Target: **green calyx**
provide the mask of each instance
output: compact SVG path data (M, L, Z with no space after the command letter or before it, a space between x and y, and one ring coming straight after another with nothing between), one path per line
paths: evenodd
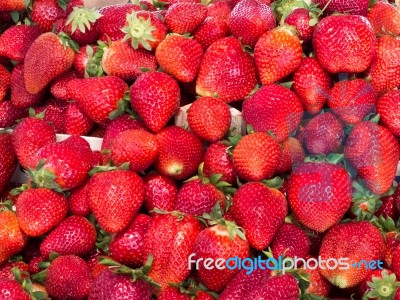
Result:
M32 300L43 300L48 299L48 297L46 293L39 291L33 291L33 285L28 273L24 271L21 271L18 267L14 267L11 271L15 279L21 286L23 290L27 292L30 296ZM24 278L22 278L22 275L25 275Z
M185 215L184 213L177 211L167 211L157 208L154 209L149 212L153 213L166 215L167 214L171 215L175 217L180 221L184 219Z
M261 182L270 188L276 189L280 189L282 187L284 180L282 177L278 176L275 177L267 180L264 180Z
M374 214L379 208L382 204L382 200L379 200L379 196L374 194L366 188L362 181L358 181L354 180L352 184L353 188L353 193L352 197L353 204L351 210L354 215L356 215L357 220L371 220L375 218Z
M92 9L92 10L87 9L83 7L74 7L66 22L66 26L67 25L71 24L71 32L74 33L78 28L80 32L84 33L87 31L85 30L90 30L92 25L102 16L99 12Z
M108 164L109 165L96 166L89 172L89 176L92 176L96 174L96 173L105 172L111 171L120 170L128 171L131 163L127 162L122 164L119 167Z
M131 45L134 49L138 49L140 44L144 49L151 51L153 47L148 43L156 41L156 40L152 34L152 32L156 30L156 27L152 25L150 16L146 19L143 17L137 17L137 12L133 12L127 15L127 23L128 25L122 28L122 32L126 34L122 41L126 42L130 39Z
M333 164L338 164L344 161L344 155L342 154L332 153L327 155L311 155L306 157L304 161L305 162L317 162L322 163L320 162L325 162Z
M197 284L197 283L194 279L190 278L186 281L178 284L173 283L169 283L170 286L178 289L180 293L189 296L193 299L195 299L199 292L202 291L207 293L211 295L214 299L218 299L218 295L217 294L207 290L207 288L202 284Z
M54 190L58 192L63 193L65 190L61 188L57 182L56 181L57 177L54 173L53 171L49 170L46 166L46 161L45 159L41 159L38 164L36 168L37 169L30 169L26 170L26 172L28 176L31 180L30 185L30 187L34 188L38 188L41 187Z
M103 46L104 42L99 42L98 41L99 47L96 48L96 53L93 47L89 45L86 46L86 53L88 57L85 69L85 78L92 77L97 77L102 76L104 72L102 68L101 63L103 56L104 50L102 46Z
M71 39L66 33L62 32L60 32L58 36L59 36L61 42L64 47L64 49L67 49L68 47L74 50L75 52L79 52L79 47L78 43Z
M382 270L382 278L373 276L371 281L366 284L372 289L363 296L363 299L374 298L382 300L386 300L393 299L396 291L399 286L400 286L400 282L397 282L395 274L388 274L387 270Z

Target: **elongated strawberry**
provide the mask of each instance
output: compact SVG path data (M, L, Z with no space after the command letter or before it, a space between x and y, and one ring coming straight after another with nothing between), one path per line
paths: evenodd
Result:
M27 116L29 112L25 109L19 109L12 105L11 101L2 101L4 102L0 102L0 128L6 128L15 125L17 120Z
M314 2L318 4L321 9L325 7L326 5L326 12L327 14L331 14L335 12L345 13L355 15L361 15L365 16L367 14L369 5L371 3L367 0L358 0L354 1L351 3L345 1L335 0L330 1L326 0L315 0Z
M351 181L349 176L345 169L341 166L324 162L320 163L308 162L300 165L292 171L289 181L288 194L288 199L293 212L299 222L308 227L319 232L323 232L338 222L349 208L351 203L352 197Z
M382 235L378 229L368 222L364 221L358 222L353 221L348 223L338 224L328 231L323 240L319 254L322 260L347 258L350 268L327 268L325 264L325 269L319 267L319 272L334 285L342 288L346 288L355 286L362 282L368 275L370 271L364 264L360 264L360 268L351 266L355 261L356 265L361 260L368 261L377 260L382 258L385 245ZM350 235L352 238L348 239Z
M298 127L303 113L303 109L300 101L294 93L287 88L273 84L264 86L261 88L251 96L245 99L242 111L245 122L252 126L255 131L260 131L264 132L271 131L279 142L281 142L289 137L290 134Z
M0 193L2 193L4 189L10 180L17 166L16 154L15 153L12 144L12 138L10 134L6 132L0 132Z
M32 43L26 54L24 62L24 74L25 86L28 92L32 94L37 94L45 88L53 79L69 70L73 63L75 52L69 45L69 41L62 39L53 33L49 32L41 35Z
M36 189L29 189L21 193L18 197L16 204L16 211L20 228L29 236L39 236L45 234L59 224L65 217L68 211L67 201L64 196L48 189L42 188Z
M376 38L372 27L368 20L361 16L353 15L339 15L337 16L329 16L321 20L316 26L313 37L313 45L317 60L327 70L331 73L352 72L356 73L365 71L370 65L376 53Z
M54 23L58 20L66 17L66 11L61 8L56 0L38 0L33 2L31 17L33 22L37 24L44 32L50 32L53 28Z
M144 177L145 189L145 193L144 206L149 212L157 208L163 210L167 211L171 211L174 209L176 198L178 191L176 184L170 177L160 174L149 174Z
M229 35L229 29L227 23L224 19L213 17L207 17L203 23L197 29L194 34L194 38L197 42L201 44L205 51L210 45L216 41ZM220 3L225 3L221 1Z
M207 16L207 7L202 4L198 3L184 3L176 3L170 6L167 11L165 17L165 22L170 32L176 33L178 34L193 33L200 24L204 21Z
M391 4L384 1L378 1L371 9L368 14L368 19L371 23L374 29L376 35L387 34L400 35L400 12L396 8L396 7Z
M70 99L76 101L83 112L89 116L94 122L101 123L107 121L110 117L111 113L118 110L119 102L123 99L125 94L128 90L128 85L121 79L115 76L103 76L105 77L78 79L72 80L67 85L67 94L69 95Z
M63 31L66 33L75 41L81 46L95 43L98 35L97 24L97 20L102 16L99 12L92 10L87 9L82 6L77 6L73 8L73 11L68 15Z
M105 230L113 233L118 232L126 228L139 209L144 199L144 188L142 179L135 173L131 171L117 170L96 173L90 180L87 192L89 204L90 208L95 216L101 227ZM113 193L109 194L110 189Z
M181 82L192 82L196 77L203 55L203 50L200 44L194 39L176 35L169 35L158 46L155 53L157 61L163 70Z
M395 175L400 154L400 150L398 142L388 129L369 121L365 121L358 124L351 133L347 140L344 151L345 156L356 170L360 178L364 180L368 189L374 193L379 195L389 191Z
M87 135L93 127L94 123L79 107L76 103L71 102L65 109L64 116L65 117L63 126L63 130L65 134L74 135Z
M19 226L17 217L14 212L8 211L0 211L0 235L2 243L0 245L0 263L2 264L6 262L12 256L16 254L23 249L26 243L25 237Z
M87 216L91 211L88 203L87 192L87 188L88 184L87 182L77 188L72 190L70 195L68 199L68 204L69 210L72 215L85 216Z
M43 256L48 257L52 251L62 255L78 255L78 256L87 254L94 248L96 240L96 231L94 225L82 216L70 216L62 222L49 234L46 237L40 245L40 251Z
M204 156L203 163L204 161L203 171L205 176L209 177L213 174L221 174L222 176L219 180L233 184L236 180L236 174L233 163L232 158L228 153L228 146L222 142L218 142L210 145L206 150Z
M305 158L305 153L300 141L292 137L287 138L281 145L281 149L280 156L277 168L277 173L282 173L291 172L292 168L299 164L303 162Z
M175 114L179 107L180 99L180 92L179 87L176 81L164 73L158 72L149 72L141 75L132 86L130 90L130 97L132 106L142 119L145 125L152 131L156 133L165 127L171 117Z
M206 52L201 63L196 85L196 93L202 96L215 96L227 102L239 100L248 95L255 86L257 82L255 66L253 61L250 55L244 51L238 39L232 37L228 37L217 40L209 47ZM235 68L235 72L230 71Z
M376 110L380 117L380 123L384 126L391 131L392 134L396 137L400 137L400 117L397 112L397 108L400 103L400 93L398 90L394 90L388 92L379 98L376 104Z

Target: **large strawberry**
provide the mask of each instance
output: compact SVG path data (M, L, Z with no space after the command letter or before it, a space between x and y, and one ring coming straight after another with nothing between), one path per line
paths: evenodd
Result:
M380 116L380 120L381 124L391 131L392 134L396 137L400 137L400 115L396 112L400 104L400 91L396 90L392 90L381 96L377 102L376 107L377 112Z
M313 37L313 44L315 53L317 59L325 69L332 73L349 72L363 72L369 67L376 52L376 38L372 27L368 20L362 16L342 15L329 16L321 20L316 26Z
M207 50L201 63L196 85L196 92L202 96L215 96L227 102L230 102L242 99L252 91L257 82L255 65L252 58L248 53L244 51L238 39L231 37L222 38L213 43ZM231 72L234 68L235 72Z
M176 81L164 73L158 72L149 72L141 75L132 86L130 92L130 97L132 106L142 119L145 125L153 132L159 132L167 124L169 120L178 110L180 102L180 90Z
M289 203L296 218L299 222L308 227L319 232L324 232L340 220L349 208L352 200L351 180L346 170L341 166L323 162L307 162L296 167L292 172L289 179L288 196Z
M24 78L27 91L32 94L37 94L45 88L53 79L69 70L73 63L75 52L70 46L70 41L65 38L61 38L53 33L49 32L41 35L32 43L25 56L24 65Z
M358 124L350 134L347 140L344 151L345 156L356 170L360 178L364 180L369 190L378 195L385 193L390 189L395 176L398 162L400 154L400 150L398 142L388 129L369 121L365 121Z
M170 177L160 174L149 174L144 177L145 188L145 192L144 207L150 212L156 208L167 211L171 211L174 209L176 198L178 191L176 184Z
M370 10L368 15L368 19L371 23L375 31L376 35L387 34L392 34L397 36L400 35L400 11L397 10L395 6L390 3L383 1L378 1Z
M197 27L201 24L207 16L207 7L200 3L184 3L176 3L170 6L167 11L165 15L165 22L170 32L180 34L193 33Z
M242 113L246 123L252 126L255 131L262 131L264 132L271 131L274 135L279 143L287 138L298 127L303 113L303 109L300 101L292 91L279 85L271 84L262 87L251 96L244 100Z
M256 182L251 182L240 187L233 197L233 204L229 212L231 213L239 226L243 227L250 245L257 250L263 250L270 244L279 228L283 223L288 211L288 206L285 198L281 192L276 189L270 188L262 183ZM257 210L253 209L257 206Z
M19 226L17 217L14 212L8 211L0 211L0 236L1 240L0 249L0 264L5 263L12 256L16 254L23 249L26 243L25 237Z
M0 132L0 193L2 193L12 176L17 166L16 154L15 153L12 144L12 138L10 134L6 132Z
M117 170L96 173L90 180L87 192L89 205L99 224L103 229L109 232L115 233L120 231L127 227L132 219L139 209L144 199L144 188L142 179L135 173L131 171Z
M385 246L383 237L380 231L370 223L365 221L357 222L354 221L346 223L338 224L328 231L324 238L320 250L319 255L323 261L331 259L347 259L347 263L349 264L349 268L327 268L327 264L318 270L328 281L341 288L346 288L355 286L362 282L367 277L370 272L363 263L358 263L362 260L367 261L378 260L382 258ZM353 266L354 262L357 265Z

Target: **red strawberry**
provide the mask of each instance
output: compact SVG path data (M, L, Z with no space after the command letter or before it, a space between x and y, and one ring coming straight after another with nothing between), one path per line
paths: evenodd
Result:
M105 230L112 233L119 232L128 226L132 219L138 211L144 199L144 187L142 179L135 172L120 170L115 170L106 172L96 173L90 180L87 192L89 206L100 225ZM108 191L112 191L111 195Z
M281 142L288 138L291 133L296 130L300 122L303 113L303 109L300 101L294 93L287 88L277 85L268 85L261 88L251 96L244 100L242 112L244 119L248 124L252 126L255 131L260 131L264 132L271 131L279 142Z
M218 18L211 17L207 17L203 23L197 29L194 34L194 38L197 42L201 44L204 50L206 50L213 43L222 38L227 37L229 33L229 29L226 21L222 19ZM216 2L219 3L225 3L223 2Z
M63 30L75 41L81 46L95 43L98 35L97 24L97 20L102 16L99 12L92 10L87 9L82 6L73 7L73 11L69 14L64 26Z
M186 3L176 3L170 6L167 11L165 17L165 22L169 30L170 31L178 34L193 33L200 24L204 21L207 16L207 7L200 3Z
M362 119L374 110L377 96L371 84L362 79L354 79L356 80L344 81L340 81L333 87L329 93L328 101L328 105L337 116L345 122L353 125L362 121Z
M0 297L4 299L21 300L31 300L32 298L22 287L16 280L12 279L4 278L0 278ZM1 3L0 6L1 8Z
M21 272L21 278L23 279L29 277L29 265L22 261L17 261L13 262L8 262L0 266L0 278L16 279L13 273L13 268L18 268Z
M37 151L44 146L55 142L56 136L54 128L44 120L34 117L29 117L20 122L15 128L13 132L12 139L14 150L16 154L21 165L25 168L29 167L33 167L30 162Z
M400 11L397 10L396 7L389 3L382 1L378 1L371 9L368 14L368 19L371 23L375 31L376 35L388 34L392 34L396 36L400 35Z
M43 106L35 107L34 110L36 115L44 114L43 119L49 123L49 124L53 125L56 131L56 133L65 133L65 125L64 127L65 119L64 121L65 116L64 116L68 103L64 101L59 101L55 99L49 99L49 101Z
M10 88L11 82L11 75L9 71L2 65L0 63L0 102L2 102L5 98Z
M176 81L164 73L158 72L149 72L141 75L132 86L130 90L130 97L132 106L142 119L145 125L152 131L156 133L166 126L169 120L178 110L180 101L180 90Z
M77 73L73 70L71 70L63 74L54 80L52 82L50 90L51 94L57 99L66 101L70 100L67 93L67 86L68 82L74 79L78 78Z
M0 128L4 128L14 126L17 120L27 116L28 112L24 109L19 109L12 105L11 101L2 101L4 102L0 102Z
M399 58L400 48L400 38L394 37L390 35L385 35L378 38L377 49L377 53L375 58L371 66L370 70L371 84L377 93L383 94L392 89L400 85L400 62Z
M6 132L0 132L0 192L1 194L9 182L17 166L16 154L15 153L12 144L12 138L10 134Z
M275 258L282 256L294 258L295 257L306 259L309 254L310 250L310 240L305 231L301 229L297 226L293 224L283 223L277 232L271 245L271 249L273 254Z
M25 2L22 0L4 0L0 5L0 11L22 11L26 9Z
M293 300L299 299L299 288L298 283L294 276L290 274L279 275L270 277L264 284L261 288L252 291L249 295L250 299L265 299L278 300L282 299Z
M56 0L34 0L31 15L31 20L35 23L44 31L52 31L54 23L58 20L66 17L66 11L61 8Z
M367 297L368 299L372 299L376 300L388 297L393 299L399 284L397 281L396 276L392 271L385 269L377 269L369 272L367 278L359 285L358 292L360 297Z
M327 95L332 84L332 80L328 72L324 70L315 58L304 58L298 69L295 72L293 76L294 78L293 89L299 98L303 105L304 110L312 114L315 114L322 109L325 104Z
M392 90L381 96L377 102L376 106L376 110L380 117L380 123L384 126L391 131L391 132L396 138L400 137L400 117L397 113L397 110L400 104L400 91L396 90Z
M157 140L156 136L144 130L138 129L134 129L132 130L128 130L121 133L115 138L111 147L111 159L116 166L120 166L124 163L129 162L129 169L135 172L140 172L144 171L150 167L158 157L160 145Z
M219 19L227 22L231 13L232 9L237 3L233 3L233 1L218 0L218 1L211 2L207 7L208 11L207 16L208 18L212 18Z
M315 25L318 21L317 13L313 12L313 8L309 9L303 8L295 8L284 20L284 22L289 25L294 26L300 39L305 43L310 42L312 38L315 29Z
M371 3L367 0L357 0L350 3L346 1L336 0L329 1L327 0L315 0L314 2L318 4L321 9L323 8L327 5L326 11L324 11L328 14L331 14L335 12L345 13L355 15L361 15L365 16L367 14L369 5Z
M342 148L345 136L343 125L332 113L327 112L316 116L309 122L305 128L304 135L304 143L309 153L314 154L321 154L326 155L337 152Z
M127 229L118 233L112 240L109 245L110 251L110 256L117 261L122 264L127 265L133 267L138 267L142 266L143 262L144 250L144 241L145 235L149 226L151 222L151 218L149 216L142 214L138 214L134 219Z
M302 49L300 41L298 37L285 27L281 27L274 30L268 31L259 38L254 49L254 57L261 81L265 85L270 84L282 79L294 71L300 66L302 59Z
M101 70L98 60L96 56L97 52L100 49L96 46L91 46L87 45L86 47L80 47L74 58L73 66L77 77L82 78L88 77L93 76L91 77L96 77L103 73L103 70ZM69 96L66 92L65 96ZM66 91L67 84L64 90Z
M24 77L26 90L32 94L37 94L41 91L55 78L69 70L73 63L75 52L69 45L70 41L65 41L53 33L49 32L41 35L33 42L26 54L24 62Z
M201 45L196 40L176 35L169 35L158 46L155 53L157 61L163 70L181 82L192 82L195 78L198 72L203 55L203 50Z
M349 72L353 72L357 73L365 71L369 67L376 52L376 38L372 27L366 18L356 15L338 15L336 16L329 16L321 20L316 26L313 37L313 45L317 60L327 70L332 73Z
M1 240L0 249L0 264L5 263L12 256L16 254L22 250L26 244L26 240L19 226L17 217L13 212L9 211L0 211L0 236Z
M275 189L270 188L259 182L251 182L240 187L233 197L233 204L230 211L238 225L244 228L249 244L254 248L258 250L264 249L270 244L281 225L282 225L287 214L288 208L286 200L282 193ZM257 206L257 210L253 209Z
M69 103L65 110L64 115L64 123L63 125L65 134L74 135L87 135L93 127L94 123L86 114L82 112L78 105L75 103Z
M42 188L38 188L36 189L29 189L21 193L18 197L16 204L16 211L20 228L29 236L39 236L48 232L60 223L65 217L68 211L67 199L62 195L48 189Z
M61 255L84 255L90 252L94 248L96 240L96 231L94 226L86 219L80 216L70 216L62 222L49 234L46 237L41 244L40 251L43 256L48 257L51 252L55 252Z
M133 49L128 43L120 41L115 41L103 47L103 54L101 64L102 68L107 75L116 76L126 81L133 81L143 73L143 69L150 71L156 71L157 67L157 62L154 54L144 49Z
M400 276L400 245L399 245L394 249L393 254L393 256L391 270L397 275L395 276Z
M158 297L157 299L160 300L193 300L191 299L200 300L213 300L214 298L208 293L199 289L193 288L189 287L189 289L186 289L180 285L179 286L178 288L174 287L169 287L164 290Z
M328 297L329 294L332 286L330 282L325 279L320 273L317 268L313 269L309 269L305 268L307 269L300 269L300 274L304 274L308 277L309 285L305 291L306 294L309 294L322 297ZM312 259L316 259L318 258L314 258Z
M174 209L176 198L178 192L176 184L170 177L160 174L149 174L144 177L145 188L145 192L144 207L150 212L156 208L167 211L171 211Z
M263 33L274 28L276 24L275 17L271 8L266 4L259 1L247 0L242 0L235 6L230 15L228 21L229 29L233 36L234 36L241 40L243 44L254 47L257 41Z
M203 171L205 176L209 177L214 174L221 174L222 176L220 180L232 184L236 182L236 175L231 157L228 153L228 146L221 142L217 142L210 145L206 150L204 157L204 162Z
M349 208L352 200L352 191L350 178L346 170L341 166L323 162L319 163L308 162L300 165L292 171L289 181L288 194L288 199L293 212L297 220L304 225L319 232L324 232L340 220Z
M367 270L364 264L361 264L360 268L351 266L354 262L358 263L362 260L367 261L382 259L385 245L382 235L378 229L367 221L353 222L338 224L328 231L324 238L321 246L319 254L322 260L347 258L350 266L349 269L335 268L319 268L319 272L334 285L340 288L346 288L355 286L365 280L371 270Z
M356 170L360 178L364 180L366 185L371 192L379 195L389 191L395 176L400 153L400 150L398 142L388 129L374 123L365 121L358 124L350 134L347 140L344 151L345 156Z
M68 204L69 210L72 215L85 216L87 216L91 211L88 203L87 192L87 188L88 184L84 182L84 184L77 188L71 191L71 194L68 199Z
M281 151L279 160L277 168L277 173L283 173L290 172L294 166L303 162L305 158L305 154L301 144L296 138L290 137L284 141L281 146Z
M200 97L194 101L189 109L187 118L191 130L198 136L204 140L210 142L215 142L221 140L230 129L231 119L230 107L223 101L217 98L209 97Z
M189 257L193 252L196 238L201 231L202 227L200 223L195 217L172 212L167 214L160 214L153 217L146 234L144 245L144 253L143 260L146 261L149 255L153 255L153 262L148 276L154 281L161 285L161 291L168 287L172 283L177 284L187 279L190 273L190 269L188 269L188 261Z
M243 50L239 40L232 37L228 37L217 40L209 47L206 52L201 63L196 85L196 92L201 96L215 96L227 102L230 102L242 99L250 93L257 83L256 72L253 60L250 55Z
M54 299L85 299L89 294L92 282L92 278L89 266L82 258L74 255L67 255L58 257L52 261L46 272L46 278L45 285L49 295Z
M71 80L67 85L67 94L69 95L70 99L76 101L83 112L95 122L100 123L107 121L110 117L112 112L118 110L118 104L123 98L128 89L128 85L120 78L113 76L105 76L101 77L80 79Z

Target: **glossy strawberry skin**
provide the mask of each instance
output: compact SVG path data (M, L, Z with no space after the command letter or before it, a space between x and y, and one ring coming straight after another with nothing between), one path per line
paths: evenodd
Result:
M376 53L376 39L371 25L367 19L361 16L342 15L340 16L329 16L321 20L316 26L313 37L313 46L317 59L323 67L331 73L352 72L356 73L365 71L370 65Z
M21 273L21 278L26 278L28 277L30 273L28 264L22 261L17 261L13 262L8 262L4 264L1 265L0 270L0 277L1 279L6 278L14 280L16 278L15 277L12 271L13 268L18 268L23 272L27 272L25 273Z
M26 9L24 1L20 0L7 0L9 1L5 1L0 4L0 11L8 12L11 11L22 11Z
M305 231L293 224L287 223L283 223L277 232L271 245L271 249L274 256L276 259L280 256L291 257L297 257L306 259L309 254L310 250L310 241Z
M285 18L285 23L287 24L295 27L298 33L300 40L301 40L305 43L311 41L314 32L315 26L310 26L310 21L313 19L311 19L309 10L308 10L304 8L297 8Z
M12 176L17 166L17 162L16 155L13 148L12 143L12 138L10 134L6 133L0 133L0 193L2 193Z
M50 89L51 94L56 98L59 100L67 101L70 100L68 95L67 92L67 86L68 82L74 79L78 79L77 72L74 70L70 70L52 81Z
M396 36L400 35L400 12L396 8L396 7L389 3L382 1L378 1L371 9L368 14L368 19L371 23L375 31L376 35L387 34L392 34Z
M219 180L233 184L236 180L236 174L231 156L228 153L228 146L221 142L217 142L212 144L207 148L205 152L203 161L204 161L203 171L205 176L209 177L214 174L221 174L222 176Z
M193 33L198 26L203 22L207 15L207 7L199 3L186 3L176 3L170 6L167 11L165 17L165 22L169 30L170 31L178 34Z
M287 138L281 145L281 149L280 156L277 168L277 173L281 173L291 172L292 168L299 164L303 162L305 158L305 153L300 141L292 137Z
M34 2L31 15L32 21L38 25L42 30L48 32L53 29L54 22L58 20L66 17L66 13L58 4L56 0L39 0Z
M226 21L219 18L207 17L204 22L200 25L194 34L194 38L197 42L201 44L205 51L211 44L220 39L228 36L229 32L229 29Z
M0 235L2 242L0 246L0 264L4 263L13 255L14 255L23 249L26 243L26 240L19 226L17 217L13 212L7 211L0 211Z
M277 300L282 299L295 300L299 298L299 290L298 283L294 276L290 274L281 275L273 276L267 280L260 290L260 288L252 292L249 296L253 299L258 296L262 299L266 299Z
M69 103L65 110L64 128L63 132L66 134L83 136L88 134L93 127L94 123L79 107L76 103Z
M314 2L318 4L321 9L325 7L325 5L328 5L326 11L327 14L331 14L335 12L345 13L353 15L359 15L366 16L370 2L367 0L357 0L350 3L345 1L338 0L334 0L330 2L327 0L315 0Z
M318 270L319 269L304 269L306 270L301 269L301 273L309 274L308 275L309 281L310 283L306 290L307 293L322 297L328 297L329 294L332 288L332 287L331 283L322 276Z
M21 286L15 279L1 278L0 279L0 296L5 299L11 299L26 300L30 300L31 298L29 294L25 291L23 290Z
M9 89L10 89L11 81L11 75L9 71L2 65L0 63L0 102L2 102L5 98Z
M339 165L335 165L327 163L303 163L293 170L289 179L288 194L288 199L293 212L299 222L308 227L319 232L323 232L331 227L341 219L350 206L352 198L351 180L345 169Z
M160 174L155 173L155 174L150 173L144 177L145 191L144 207L150 212L156 208L167 211L171 211L174 209L176 198L178 191L176 184L170 177Z
M392 132L395 137L400 137L400 117L397 111L398 107L400 104L400 92L396 90L392 90L381 96L377 102L376 107L377 112L380 116L380 123Z
M88 203L87 192L87 182L80 186L75 189L72 190L70 195L68 199L68 203L69 211L72 215L85 216L87 216L91 211Z
M12 105L11 101L7 100L7 101L0 102L0 127L3 128L10 127L14 125L18 119L22 119L22 118L27 116L29 112L25 109L19 109Z
M391 267L392 271L398 276L400 275L400 245L396 247L393 252L392 266Z

